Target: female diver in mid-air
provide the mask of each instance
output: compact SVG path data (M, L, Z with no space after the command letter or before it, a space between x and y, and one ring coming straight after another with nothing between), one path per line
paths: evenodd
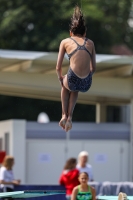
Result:
M70 130L72 127L72 117L73 111L77 100L78 94L78 92L87 92L91 86L92 82L92 75L95 71L96 67L95 54L95 50L94 43L90 39L86 38L86 28L84 18L82 13L79 7L77 6L76 5L73 15L71 19L70 32L70 38L63 39L60 44L59 51L56 68L57 75L62 87L61 90L62 112L62 117L59 123L59 127L60 125L66 132ZM65 53L68 55L70 62L70 66L68 71L66 75L64 77L62 74L62 68L61 70L63 60Z

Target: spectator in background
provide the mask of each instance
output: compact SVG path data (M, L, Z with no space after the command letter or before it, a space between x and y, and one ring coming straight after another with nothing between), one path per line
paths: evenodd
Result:
M66 198L69 199L71 198L71 196L73 188L79 184L78 178L79 176L79 171L80 170L76 169L77 160L75 158L71 158L67 160L65 165L64 168L64 169L60 177L59 182L61 185L65 186L66 190Z
M4 159L2 165L0 169L0 183L1 191L4 192L10 192L14 191L14 185L18 185L20 184L20 180L15 180L14 177L13 170L12 170L14 163L14 157L7 155ZM8 199L7 197L6 199Z
M78 163L76 167L76 168L81 172L79 173L84 172L88 173L89 179L89 181L93 181L93 175L92 166L91 165L87 163L89 158L89 155L87 151L83 151L79 153L78 158Z
M71 200L96 200L96 193L95 188L91 187L93 186L88 185L89 178L88 173L84 172L81 172L79 176L79 179L80 185L79 185L75 187L74 188L72 192L72 195Z

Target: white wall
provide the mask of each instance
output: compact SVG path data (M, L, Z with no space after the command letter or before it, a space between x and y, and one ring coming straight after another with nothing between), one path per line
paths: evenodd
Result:
M27 158L26 161L27 165L26 178L26 183L29 184L43 184L47 185L52 184L58 184L59 175L62 170L65 160L65 156L64 152L65 142L63 141L45 140L27 140L26 144L26 148L27 154L26 153Z
M112 133L116 132L121 134L123 129L127 134L129 127L124 125L102 124L103 125L87 124L82 124L78 123L73 125L73 131L70 136L75 138L66 140L66 136L64 135L64 139L59 138L57 139L55 135L61 130L57 123L51 123L44 125L40 125L36 123L28 123L24 120L9 120L0 122L0 138L2 138L2 150L10 151L7 153L15 157L15 161L14 170L15 178L20 178L23 184L43 184L47 185L52 184L58 184L58 180L61 173L66 160L71 157L77 158L80 151L85 150L89 151L89 161L93 168L94 174L94 180L99 182L106 181L111 181L115 182L124 181L129 181L129 143L128 139L115 140L107 139L79 139L75 139L81 130L81 135L85 129L88 133L92 131L98 131L98 133L105 131L112 130ZM9 133L9 143L6 150L5 141L5 135ZM49 134L49 129L54 135L55 140L51 138L46 139ZM36 135L36 137L28 139L26 135L28 129L31 133L30 137ZM37 139L38 134L41 135L38 137L46 136L41 139ZM59 135L65 134L63 131Z
M25 164L26 166L25 159L26 154L25 150L26 136L26 121L24 120L9 120L5 121L1 121L0 124L0 138L2 138L2 150L6 151L6 154L9 155L14 156L15 160L15 164L13 168L14 174L16 179L20 179L23 184L25 183ZM8 142L7 147L6 149L5 140L5 134L8 134L9 138L9 144Z
M15 158L14 173L16 178L21 180L21 183L24 184L26 183L25 178L26 180L26 175L25 177L26 171L26 161L25 163L26 157L26 121L24 120L13 120L12 133L12 148L11 153L14 157Z
M123 141L115 140L117 141L111 140L94 140L92 141L87 141L83 144L85 144L84 149L88 151L90 155L90 163L92 164L94 172L94 178L95 180L100 182L103 181L110 181L115 182L125 181L129 180L129 173L128 175L129 169L129 145L127 141Z
M128 155L128 142L124 141L104 140L98 141L100 140L70 140L68 143L68 147L67 158L72 157L76 157L77 159L78 153L82 150L87 150L90 155L90 164L92 164L94 173L94 179L99 182L106 181L114 181L112 182L126 181L129 179L128 170L129 166ZM58 184L58 180L63 168L65 163L66 153L66 145L65 140L40 140L28 139L26 144L27 154L27 167L26 178L27 176L26 182L29 184ZM42 159L39 157L42 156ZM44 160L43 158L44 155Z

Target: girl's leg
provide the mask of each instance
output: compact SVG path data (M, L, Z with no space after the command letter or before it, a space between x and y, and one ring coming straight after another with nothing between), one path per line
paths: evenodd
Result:
M62 117L59 123L60 126L64 129L65 129L65 125L67 120L68 114L68 105L69 101L70 91L63 86L62 87L61 91L61 95L62 109Z
M63 129L65 129L66 132L72 128L72 117L74 108L77 100L78 94L78 92L73 92L69 91L69 89L67 79L67 75L66 75L63 80L63 86L61 92L62 109L62 118L60 122L59 123L60 127L61 125Z
M66 132L72 128L72 118L74 107L75 107L78 96L78 92L70 92L69 102L68 107L68 114L67 121L65 125L65 130Z

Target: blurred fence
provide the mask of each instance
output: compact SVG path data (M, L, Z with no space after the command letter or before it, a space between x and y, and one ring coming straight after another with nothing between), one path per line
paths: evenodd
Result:
M65 188L61 186L51 186L35 185L18 185L20 186L15 186L15 191L19 191L30 190L65 190ZM59 195L52 195L40 197L28 198L25 199L29 200L66 200L65 198L65 194L61 194Z
M102 195L111 195L116 196L120 193L118 192L123 192L127 194L128 195L133 196L133 183L131 182L105 182L101 183L97 182L90 182L89 184L94 187L95 187L97 196ZM51 186L39 185L20 185L15 187L15 191L32 190L63 190L66 189L62 186L56 185ZM63 194L59 195L54 195L41 197L33 198L29 198L29 200L66 200L65 195Z

